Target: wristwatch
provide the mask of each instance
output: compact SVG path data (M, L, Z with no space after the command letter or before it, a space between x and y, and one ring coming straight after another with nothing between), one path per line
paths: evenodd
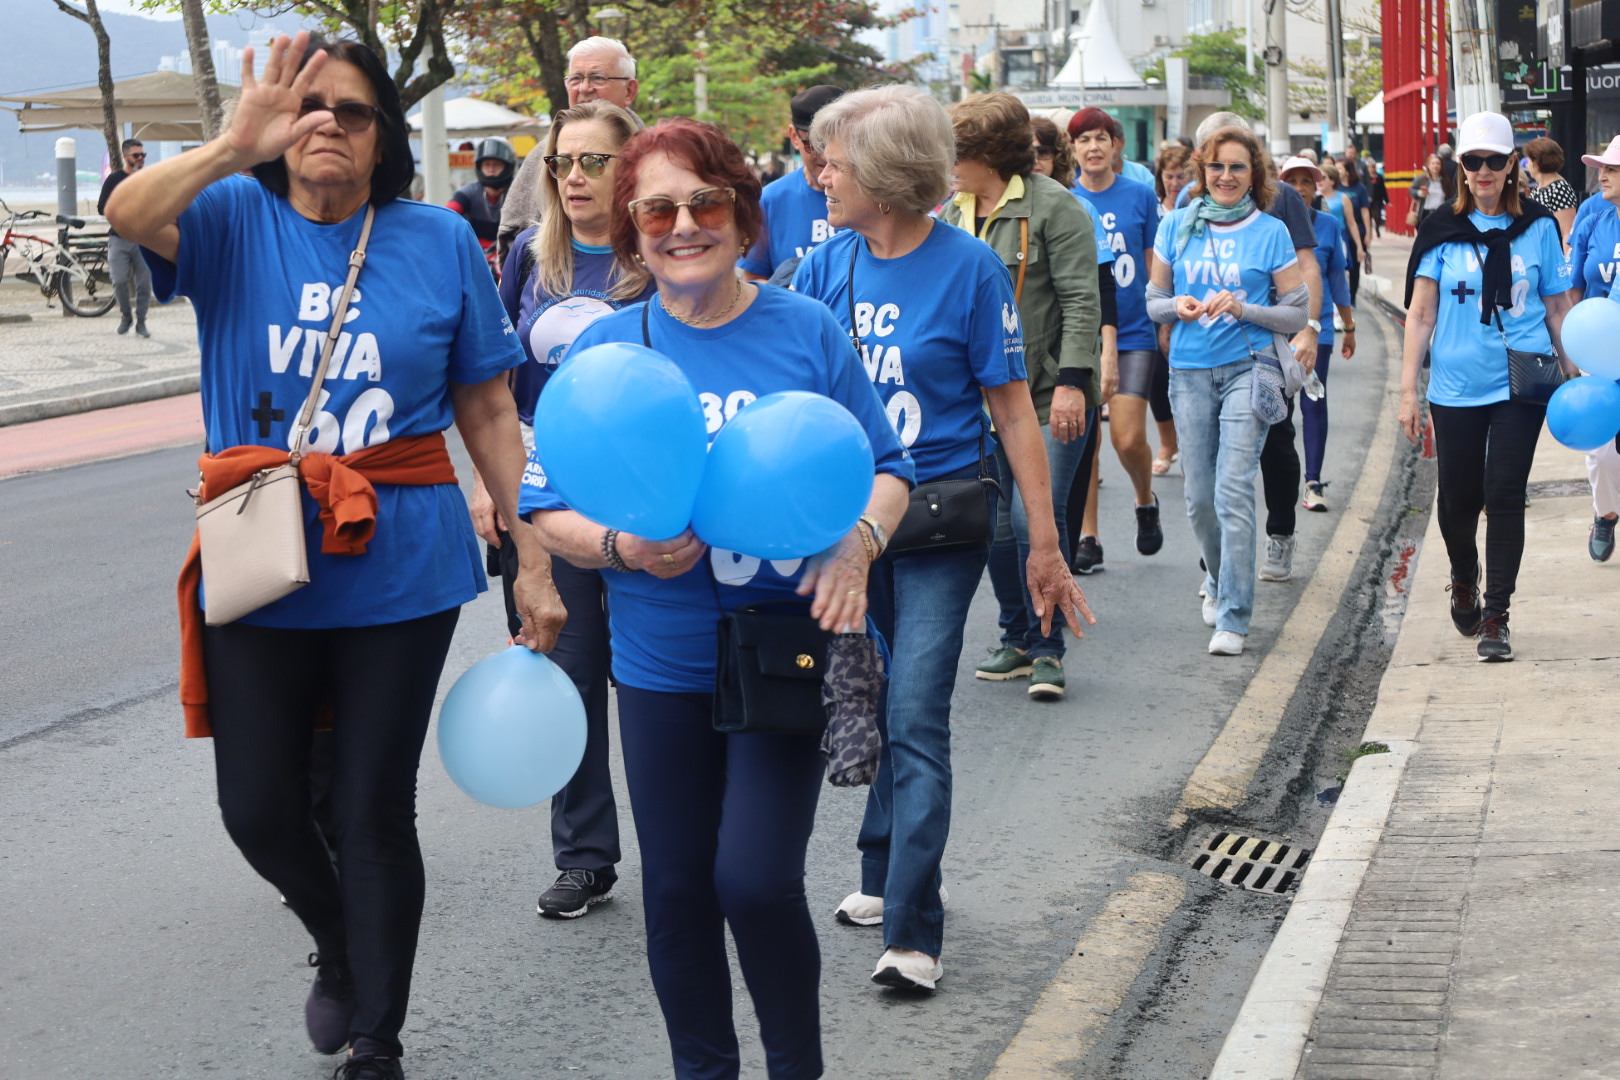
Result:
M1351 323L1346 325L1342 328L1344 333L1354 333L1356 329L1355 324Z
M1320 321L1316 319L1308 319L1306 325L1310 329L1314 332L1320 335L1322 330L1322 325Z
M879 557L889 544L889 537L887 532L874 516L870 514L862 514L857 521L866 523L869 528Z

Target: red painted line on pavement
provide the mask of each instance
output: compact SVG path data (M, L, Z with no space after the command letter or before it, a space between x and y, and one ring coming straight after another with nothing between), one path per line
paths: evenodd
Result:
M196 393L10 426L0 427L0 479L169 447L202 443L204 436L199 397Z

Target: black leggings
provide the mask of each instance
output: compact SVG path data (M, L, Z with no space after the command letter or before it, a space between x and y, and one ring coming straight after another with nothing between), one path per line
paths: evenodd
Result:
M226 830L252 867L283 895L309 931L323 957L347 957L353 971L357 1010L350 1032L379 1052L399 1055L424 896L424 872L415 827L416 773L444 660L459 616L459 608L408 621L369 627L315 630L268 628L237 623L205 629L204 641L219 800ZM333 713L331 802L338 863L335 871L311 811L311 730L321 702L331 703Z
M1154 366L1149 398L1151 413L1155 423L1163 423L1173 420L1173 415L1169 395L1169 368L1166 354L1156 351Z
M1260 464L1264 497L1267 511L1266 536L1288 537L1294 534L1296 527L1296 505L1300 492L1301 467L1296 445L1296 429L1294 423L1295 398L1287 398L1287 412L1284 420L1271 426L1261 452Z
M1463 407L1434 404L1430 405L1435 431L1438 471L1437 512L1451 567L1451 579L1472 583L1479 566L1477 534L1481 510L1486 516L1484 615L1506 617L1523 554L1525 501L1534 452L1546 411L1542 406L1506 401L1482 406Z

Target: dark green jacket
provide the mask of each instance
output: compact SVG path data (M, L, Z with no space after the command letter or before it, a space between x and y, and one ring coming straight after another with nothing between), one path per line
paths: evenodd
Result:
M1033 173L1023 178L1024 194L1006 201L987 224L985 239L1004 261L1015 284L1018 279L1021 242L1020 220L1027 219L1029 228L1024 282L1019 301L1029 385L1041 423L1046 424L1060 369L1080 369L1091 373L1085 380L1086 408L1095 408L1100 402L1099 328L1101 319L1095 234L1092 218L1068 190L1048 177ZM942 220L960 228L964 210L953 200L942 210Z

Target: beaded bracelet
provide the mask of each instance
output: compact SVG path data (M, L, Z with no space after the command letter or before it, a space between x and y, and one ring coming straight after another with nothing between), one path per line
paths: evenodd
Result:
M601 540L601 553L609 568L621 572L630 572L630 568L617 550L616 541L619 534L619 530L608 528L604 533Z

